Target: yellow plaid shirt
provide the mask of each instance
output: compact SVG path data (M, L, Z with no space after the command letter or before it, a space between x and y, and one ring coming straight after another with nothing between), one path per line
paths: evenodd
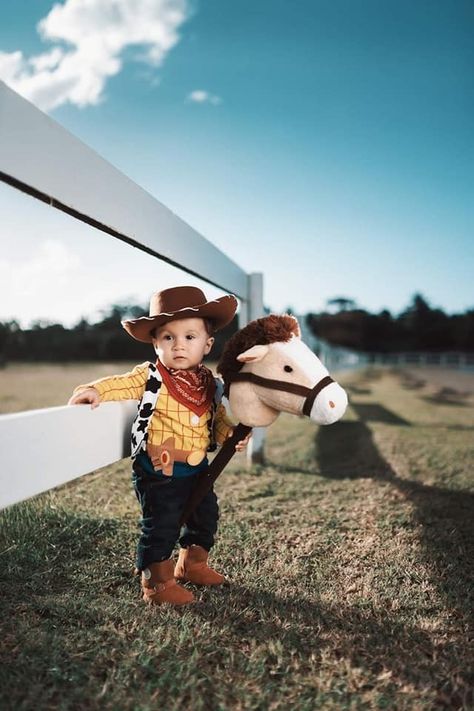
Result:
M153 445L161 445L170 437L174 438L175 448L188 451L197 450L207 450L210 443L208 423L211 417L210 409L199 417L184 405L175 400L169 393L165 384L161 383L157 403L148 430L148 442ZM107 377L79 386L74 391L74 395L88 387L94 387L99 393L101 401L116 401L134 399L140 400L143 395L148 376L148 362L133 367L132 371L122 374ZM234 425L227 416L225 407L220 403L217 410L214 425L214 431L216 442L221 445L232 430Z

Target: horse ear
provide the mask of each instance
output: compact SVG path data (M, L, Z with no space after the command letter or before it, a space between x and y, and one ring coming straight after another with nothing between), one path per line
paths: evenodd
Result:
M298 321L297 318L292 315L290 315L294 322L295 330L295 335L299 338L301 338L301 329Z
M262 360L267 354L269 350L269 345L256 345L243 352L237 356L237 360L244 363L251 362L257 362Z

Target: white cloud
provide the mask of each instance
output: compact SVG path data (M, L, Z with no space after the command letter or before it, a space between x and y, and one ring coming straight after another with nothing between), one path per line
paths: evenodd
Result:
M214 105L218 105L222 103L222 99L219 97L210 93L210 92L203 90L194 90L187 95L187 101L195 103L208 103Z
M7 295L7 305L10 301L11 313L6 314L8 318L16 318L18 314L27 313L35 314L37 309L42 309L43 313L53 312L55 304L62 297L58 296L67 289L71 280L81 266L81 261L77 255L69 249L66 245L55 239L47 239L42 242L35 251L30 254L28 258L16 259L0 259L0 282L2 286L2 293ZM8 311L8 307L3 310Z
M48 51L27 59L21 51L9 53L0 52L0 76L8 85L44 110L50 110L68 102L81 107L97 104L103 99L105 86L108 79L121 71L123 63L123 51L132 46L141 52L134 57L152 67L161 66L168 52L179 42L179 28L190 15L189 0L65 0L64 4L55 4L48 15L39 22L37 28L43 40L56 44Z
M32 253L29 258L16 262L12 260L0 259L0 280L3 284L8 280L22 285L23 294L35 294L42 283L49 284L59 278L66 283L70 273L78 267L80 262L77 256L62 243L53 239L47 239L40 244L36 252Z

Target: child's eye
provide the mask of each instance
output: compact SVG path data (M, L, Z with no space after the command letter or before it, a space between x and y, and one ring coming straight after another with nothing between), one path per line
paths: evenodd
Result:
M196 337L195 336L190 334L186 336L187 340L192 340Z
M170 341L172 340L172 336L168 334L164 336L164 340Z

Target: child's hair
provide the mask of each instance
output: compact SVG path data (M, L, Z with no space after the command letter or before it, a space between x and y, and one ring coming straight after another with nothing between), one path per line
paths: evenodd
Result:
M208 336L212 337L214 335L215 329L215 325L213 320L208 318L203 318L204 323Z

